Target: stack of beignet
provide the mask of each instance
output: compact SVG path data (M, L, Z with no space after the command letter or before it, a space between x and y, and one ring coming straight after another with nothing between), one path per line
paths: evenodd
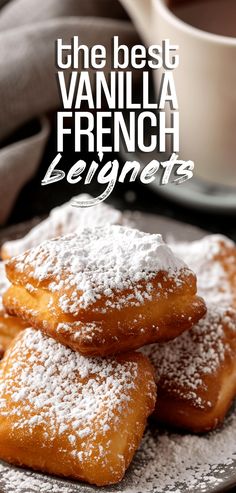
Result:
M191 243L171 243L170 247L163 242L161 236L144 233L126 226L127 221L122 214L108 207L101 205L83 215L81 221L68 203L51 213L48 219L32 230L24 239L5 243L2 249L2 257L11 259L5 264L8 280L1 274L4 305L0 314L0 343L1 339L1 319L15 327L12 333L8 329L8 340L2 344L4 352L13 335L19 332L8 349L0 365L0 458L16 465L28 466L34 469L81 480L98 485L108 485L121 480L141 440L148 417L152 413L157 422L194 432L203 432L213 429L222 422L236 394L236 251L234 243L222 236L212 235Z
M28 466L34 469L83 480L98 485L110 484L121 480L141 440L148 417L154 410L156 398L156 388L153 367L146 356L132 350L147 344L168 341L190 329L206 314L206 308L203 299L197 296L196 277L183 261L176 257L159 235L152 235L123 226L108 226L84 228L77 233L47 241L6 262L7 277L11 284L3 297L5 307L9 315L20 317L30 327L19 334L7 351L0 366L0 458L14 464Z

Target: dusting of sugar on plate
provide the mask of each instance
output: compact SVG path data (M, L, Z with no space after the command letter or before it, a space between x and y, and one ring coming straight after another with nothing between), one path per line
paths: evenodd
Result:
M231 414L225 421L223 426L220 430L200 436L184 434L176 434L164 432L156 427L149 427L143 439L141 446L123 480L119 485L107 488L97 488L75 482L66 481L32 472L15 468L6 464L0 463L0 487L4 493L94 493L101 492L108 493L112 492L121 493L209 493L214 491L217 486L223 486L227 480L231 480L232 484L236 484L235 472L236 468L236 412L233 408ZM183 232L189 228L182 224L178 224L173 221L172 231L178 235L183 236ZM148 230L148 217L144 215L145 221L145 226ZM156 221L159 227L159 220L157 216Z
M236 417L233 412L225 422L222 429L202 436L169 433L150 426L145 434L141 445L124 479L120 484L110 487L98 488L72 481L67 481L11 467L4 463L0 463L0 485L4 493L94 493L100 491L106 493L114 492L119 493L209 493L222 484L234 473L236 466Z

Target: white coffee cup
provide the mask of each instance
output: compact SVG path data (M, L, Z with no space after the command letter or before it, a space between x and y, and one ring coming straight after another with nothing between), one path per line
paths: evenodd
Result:
M213 184L232 186L236 187L236 38L213 34L196 28L182 21L169 9L167 0L120 0L133 20L141 36L146 44L161 44L163 39L169 38L172 44L179 45L180 64L174 74L179 105L180 117L180 158L195 161L195 176ZM159 81L158 69L155 73L157 88Z

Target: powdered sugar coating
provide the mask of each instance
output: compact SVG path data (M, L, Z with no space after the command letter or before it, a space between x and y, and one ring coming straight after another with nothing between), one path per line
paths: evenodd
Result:
M217 257L221 252L222 246L232 249L236 245L229 239L222 235L209 235L199 240L191 242L171 242L170 245L176 255L184 259L187 264L197 275L198 289L198 293L209 303L219 303L226 307L232 305L232 288L229 283L222 263ZM235 263L235 254L231 260L234 265ZM230 262L229 254L226 262Z
M104 330L101 323L97 322L92 322L82 323L77 321L70 323L59 323L55 331L59 334L69 335L70 338L74 341L80 340L82 337L84 341L92 341L95 335L99 335L102 336ZM103 342L105 345L105 338L103 338Z
M62 435L67 441L69 455L81 453L81 459L88 458L95 443L97 435L105 435L111 426L113 431L119 430L120 416L124 413L128 415L134 404L131 404L131 393L136 387L139 368L137 361L133 358L119 362L115 359L87 358L69 349L38 331L26 328L10 353L14 362L9 368L7 359L3 360L1 370L0 399L0 416L14 416L14 429L25 427L30 435L39 424L43 426L46 444ZM155 390L153 381L150 381L149 389L150 395L154 397ZM10 405L6 397L10 390ZM82 447L77 451L78 439ZM6 373L3 372L6 364Z
M80 194L64 204L53 209L51 211L48 217L30 230L29 233L22 238L15 240L5 242L3 246L3 252L9 257L15 256L25 252L25 251L38 245L43 241L57 237L61 235L65 235L70 233L79 232L85 227L89 226L100 226L108 224L122 224L132 226L132 221L126 215L110 206L106 204L101 203L93 207L85 208L72 207L72 203L77 199L81 201L89 201L92 197L87 194Z
M208 402L198 395L198 390L204 386L204 376L215 374L229 354L234 359L234 352L227 342L227 332L232 334L233 338L236 338L236 311L234 307L233 288L220 256L223 247L231 249L226 253L227 262L230 262L236 272L236 252L230 256L229 252L234 247L234 243L226 237L219 235L209 235L200 240L189 243L172 243L171 245L175 253L181 256L196 273L198 282L198 292L206 300L208 311L204 318L189 331L181 335L176 339L165 344L149 346L142 351L149 356L156 370L156 379L165 391L191 401L194 406L201 407L207 406Z
M116 307L128 302L122 291L130 289L134 290L134 298L138 306L151 296L152 284L147 282L152 279L162 270L174 279L177 284L182 282L178 277L181 269L186 269L186 273L189 272L184 262L177 258L163 241L161 236L141 232L137 230L122 226L104 226L106 227L85 228L78 234L69 235L53 240L48 241L18 257L14 261L16 271L20 273L28 272L37 285L46 281L50 292L62 292L59 301L62 312L75 314L81 308L86 308L97 301L103 296L107 298L107 305L110 309L113 304L114 291L120 293L120 297L116 298ZM138 283L142 281L146 282L145 288Z
M190 491L207 492L213 491L217 485L221 485L234 474L236 463L236 416L235 412L226 420L223 428L212 433L202 436L168 433L156 428L148 429L141 446L132 463L122 483L116 486L104 489L100 488L99 491L123 493L136 493L142 491L146 493L185 493ZM31 471L14 468L5 464L0 464L0 485L4 493L38 493L42 491L46 493L73 493L77 492L92 493L98 489L76 482L63 481L56 478L35 473ZM181 224L181 230L185 227Z
M165 391L190 401L197 407L206 407L212 404L207 401L207 391L205 396L199 396L197 392L199 388L204 388L204 382L205 376L214 374L220 367L228 354L234 358L234 353L230 345L227 343L226 330L236 334L236 312L231 309L225 310L215 305L213 306L208 306L208 311L205 317L201 320L189 331L184 333L174 340L166 344L149 346L143 349L143 353L149 356L156 370L156 380Z

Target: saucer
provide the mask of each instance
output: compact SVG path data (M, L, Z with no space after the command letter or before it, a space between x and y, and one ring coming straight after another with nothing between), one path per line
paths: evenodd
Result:
M223 187L221 188L207 183L195 177L180 185L177 185L173 183L169 183L168 185L159 185L154 182L149 185L157 192L167 198L175 201L180 204L209 212L224 213L232 214L236 212L236 189L229 187Z
M232 214L236 212L236 188L230 187L221 187L204 181L198 178L194 175L192 178L181 184L172 183L170 182L166 185L161 185L158 178L150 184L146 185L160 195L182 205L209 212ZM162 162L167 158L159 153L143 153L139 151L134 153L127 152L121 139L120 155L124 161L138 161L142 168L149 162L154 159Z

